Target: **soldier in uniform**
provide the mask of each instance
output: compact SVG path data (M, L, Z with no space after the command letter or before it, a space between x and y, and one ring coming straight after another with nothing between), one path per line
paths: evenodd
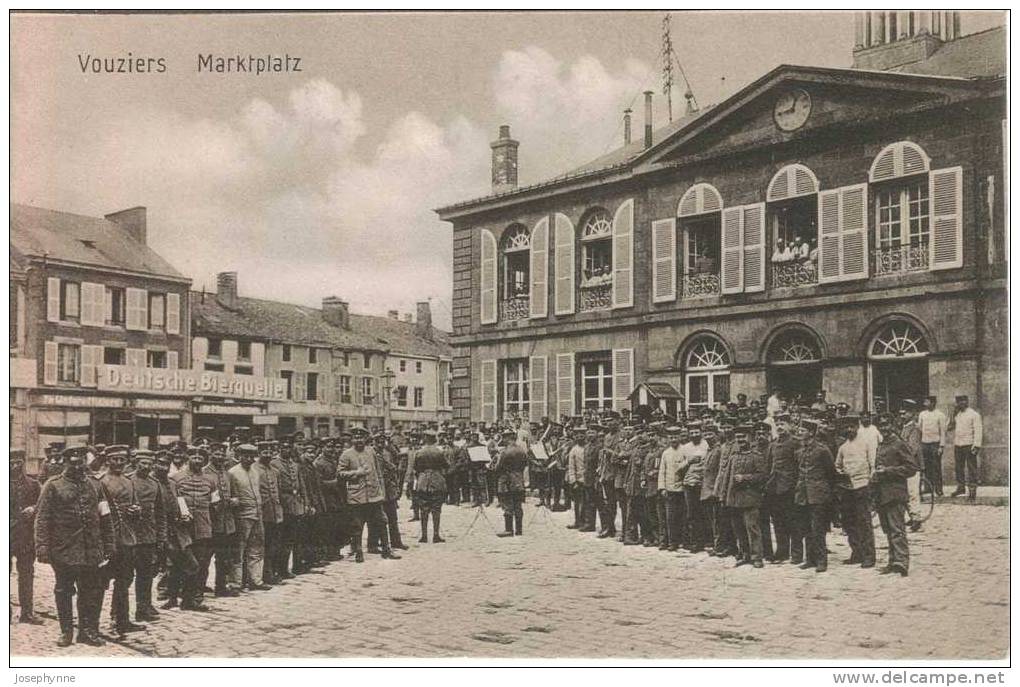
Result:
M169 474L172 464L170 457L163 453L157 453L154 467L154 478L166 518L165 539L166 543L164 556L168 561L168 569L165 577L165 602L162 606L163 610L177 607L183 592L184 582L187 577L195 575L198 566L191 548L190 514L186 517L180 503L176 483L169 480Z
M375 450L380 462L383 472L385 496L383 507L386 520L391 548L405 550L410 548L402 542L402 537L399 526L398 512L401 489L401 478L399 453L389 440L385 434L379 433L375 438ZM376 533L376 540L372 543L377 546L380 538Z
M62 474L51 479L42 487L35 522L35 554L40 563L51 565L55 574L54 594L61 634L57 645L64 648L72 643L74 624L72 598L77 591L78 631L77 642L101 647L104 643L98 634L100 607L96 602L101 599L101 569L115 554L116 543L112 519L108 517L109 507L96 483L85 475L84 454L72 451L65 457L66 465Z
M253 467L256 460L257 450L253 444L239 444L235 452L240 462L228 470L232 495L238 499L238 505L234 510L239 551L234 568L234 578L241 581L244 587L250 591L263 591L271 589L270 585L265 584L263 577L265 546L262 512L261 492L258 478L260 473Z
M738 537L741 556L736 565L752 564L756 568L763 567L763 551L759 512L763 499L763 487L769 476L767 459L751 445L752 427L741 425L734 430L736 445L729 458L726 475L725 504L730 510L732 525ZM720 479L724 478L721 471Z
M607 432L602 442L601 452L598 470L598 484L597 488L601 493L602 512L600 514L601 530L598 534L599 538L616 537L617 493L615 487L616 469L615 465L621 442L619 422L618 418L611 418L608 423Z
M800 448L797 452L798 478L795 490L795 503L801 508L801 526L807 534L806 561L799 567L806 569L815 568L816 572L825 572L827 568L827 557L826 534L829 524L832 484L835 478L834 458L828 446L817 438L819 422L804 418L801 422Z
M624 530L624 545L638 545L649 538L645 514L644 463L650 440L647 434L642 433L635 438L635 445L631 452L624 481L624 487L626 494L627 512L625 517L626 523Z
M585 477L586 429L582 427L578 427L573 430L569 448L567 452L568 459L567 463L566 482L572 494L574 522L566 528L582 530L586 524L586 507Z
M305 488L299 465L293 457L293 446L287 443L281 447L280 455L271 461L271 465L279 472L279 490L283 515L283 520L280 530L278 556L274 565L276 574L279 579L290 579L303 572L300 565L299 532L303 529L305 510ZM294 553L292 574L290 563L292 553Z
M34 528L36 510L41 490L39 483L24 473L25 450L10 450L9 459L10 480L9 523L10 559L16 559L16 568L18 575L18 597L20 609L19 622L36 625L42 624L42 621L34 616L34 567L35 553Z
M271 465L272 455L271 441L257 443L259 453L258 460L252 468L258 473L258 483L261 502L261 509L265 547L265 563L263 567L263 582L274 586L283 583L277 572L276 563L279 557L280 528L283 521L283 511L280 496L279 471Z
M872 477L872 487L881 526L887 538L889 550L888 564L879 571L883 574L898 573L904 577L908 575L909 565L909 551L904 516L908 502L907 480L919 470L918 457L896 433L890 416L880 415L878 427L882 437L876 454L875 471Z
M665 507L664 500L659 497L659 474L662 454L668 443L656 434L664 425L663 421L656 421L653 425L656 433L651 435L652 440L648 447L644 461L644 478L643 485L645 493L645 505L644 512L649 535L642 544L647 547L657 546L666 541L665 532Z
M765 505L769 512L776 534L776 548L773 563L779 563L788 560L800 564L803 560L803 536L799 530L794 501L794 489L796 485L798 470L795 453L795 443L790 434L788 425L781 417L777 422L776 429L778 438L769 444L768 453L770 475L766 484Z
M204 470L206 457L202 450L193 449L187 453L187 466L169 477L169 482L176 491L181 512L180 521L181 536L180 544L184 546L178 559L178 565L181 581L181 610L208 611L201 601L204 586L213 552L213 520L212 509L213 495L217 490L217 481ZM170 600L174 598L171 591Z
M433 543L445 543L440 534L441 510L447 494L446 474L449 468L445 452L436 445L437 436L435 432L428 430L424 434L424 445L414 453L410 461L410 469L414 477L413 482L408 482L408 490L413 492L418 503L421 526L420 543L428 543L428 522L431 515L433 523Z
M528 455L525 448L518 442L513 441L514 431L508 428L503 434L508 440L507 444L496 459L493 470L497 477L497 489L500 505L503 511L505 530L496 536L503 537L519 536L523 534L523 505L525 493L525 483L524 470L528 463Z
M152 474L153 458L149 451L139 452L137 456L136 469L130 480L133 484L136 502L140 510L135 522L136 545L134 550L135 582L135 598L136 604L135 617L136 621L156 621L159 616L152 603L152 585L160 555L166 543L167 523L166 518L165 503L161 496L158 484Z
M323 520L329 520L326 516L321 477L314 465L315 455L314 443L296 438L295 443L298 448L298 457L299 469L304 487L305 510L304 525L299 531L298 541L295 545L295 561L300 557L301 570L308 571L325 565L325 561L320 558L318 547L320 537L326 526Z
M143 630L146 626L133 623L130 617L129 589L134 579L135 563L134 558L137 541L136 533L142 510L138 503L134 482L123 474L128 452L119 450L107 454L108 471L100 481L110 499L110 508L118 514L117 543L115 555L111 558L107 574L113 582L113 590L111 602L111 617L114 631L119 634Z
M351 506L352 526L351 546L357 563L365 562L362 547L362 538L365 524L371 520L380 531L382 558L387 559L400 559L399 555L393 552L389 545L389 540L382 503L385 497L385 485L381 466L378 457L372 449L366 447L367 431L359 429L353 433L352 446L344 451L338 462L337 476L346 482L347 502Z
M238 558L236 524L233 511L239 500L232 494L225 454L218 448L212 451L209 464L204 467L203 471L212 486L210 509L212 520L212 548L215 561L214 594L218 597L235 597L239 595L240 580L235 577L235 562ZM204 569L200 571L204 587L207 583L209 562L206 561Z

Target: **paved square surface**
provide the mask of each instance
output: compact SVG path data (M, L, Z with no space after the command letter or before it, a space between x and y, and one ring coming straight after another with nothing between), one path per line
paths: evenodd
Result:
M1005 657L1008 645L1009 597L1008 507L939 505L921 533L910 535L912 565L909 579L839 564L850 553L840 531L829 536L830 570L822 575L787 564L733 569L732 561L628 546L565 529L569 515L539 510L529 501L525 510L525 536L503 539L493 536L503 519L495 507L465 536L476 511L462 506L443 508L444 544L417 544L417 523L406 522L408 508L401 503L402 530L410 548L399 562L369 556L361 566L346 559L269 591L245 593L239 598L207 600L212 613L166 612L145 631L98 650L77 645L58 650L50 567L37 564L36 597L45 626L12 625L11 651L14 656L100 655L105 656L317 657L370 656L536 658L540 657L902 659L989 659ZM885 561L884 538L876 529L880 566ZM109 595L103 609L102 629L109 627ZM16 601L16 580L11 576L12 601Z

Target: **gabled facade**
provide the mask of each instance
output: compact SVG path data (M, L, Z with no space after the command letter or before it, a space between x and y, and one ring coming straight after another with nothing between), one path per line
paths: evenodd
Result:
M438 210L454 227L454 411L457 418L490 421L502 416L558 417L590 408L630 408L630 395L639 382L668 382L684 396L684 407L713 406L744 394L753 399L778 387L791 396L811 397L819 390L856 408L897 407L901 400L935 394L946 411L956 393L968 393L988 420L986 471L997 477L1005 473L1006 339L1004 211L1005 78L997 75L968 78L782 65L717 106L697 113L568 176Z

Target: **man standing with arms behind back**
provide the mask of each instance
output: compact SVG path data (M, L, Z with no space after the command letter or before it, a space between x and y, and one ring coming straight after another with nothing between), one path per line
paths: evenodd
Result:
M974 501L979 480L978 469L978 460L983 441L983 432L982 419L979 413L969 406L968 395L959 395L955 397L956 409L951 425L954 433L954 447L955 471L957 486L951 496L955 497L964 494L966 484L968 500Z
M947 419L944 413L936 408L936 396L928 396L925 403L925 409L921 411L918 417L918 422L921 432L921 442L923 461L923 470L937 496L943 496L942 456L947 424Z

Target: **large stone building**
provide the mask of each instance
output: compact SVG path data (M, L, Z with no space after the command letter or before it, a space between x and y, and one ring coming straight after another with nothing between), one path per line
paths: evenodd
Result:
M438 210L453 227L454 418L490 421L507 415L564 416L587 408L632 407L631 393L641 381L670 385L682 398L681 407L714 406L744 393L753 399L776 387L795 397L826 390L830 402L846 401L856 408L897 407L903 399L935 395L946 412L957 393L967 393L986 418L986 478L1000 480L1006 474L1008 385L1005 227L1005 33L1002 28L963 36L955 12L860 13L852 70L780 65L720 103L653 130L650 93L646 94L644 135L631 141L628 111L622 148L562 176L522 188L517 185L517 146L506 126L492 145L493 194Z

